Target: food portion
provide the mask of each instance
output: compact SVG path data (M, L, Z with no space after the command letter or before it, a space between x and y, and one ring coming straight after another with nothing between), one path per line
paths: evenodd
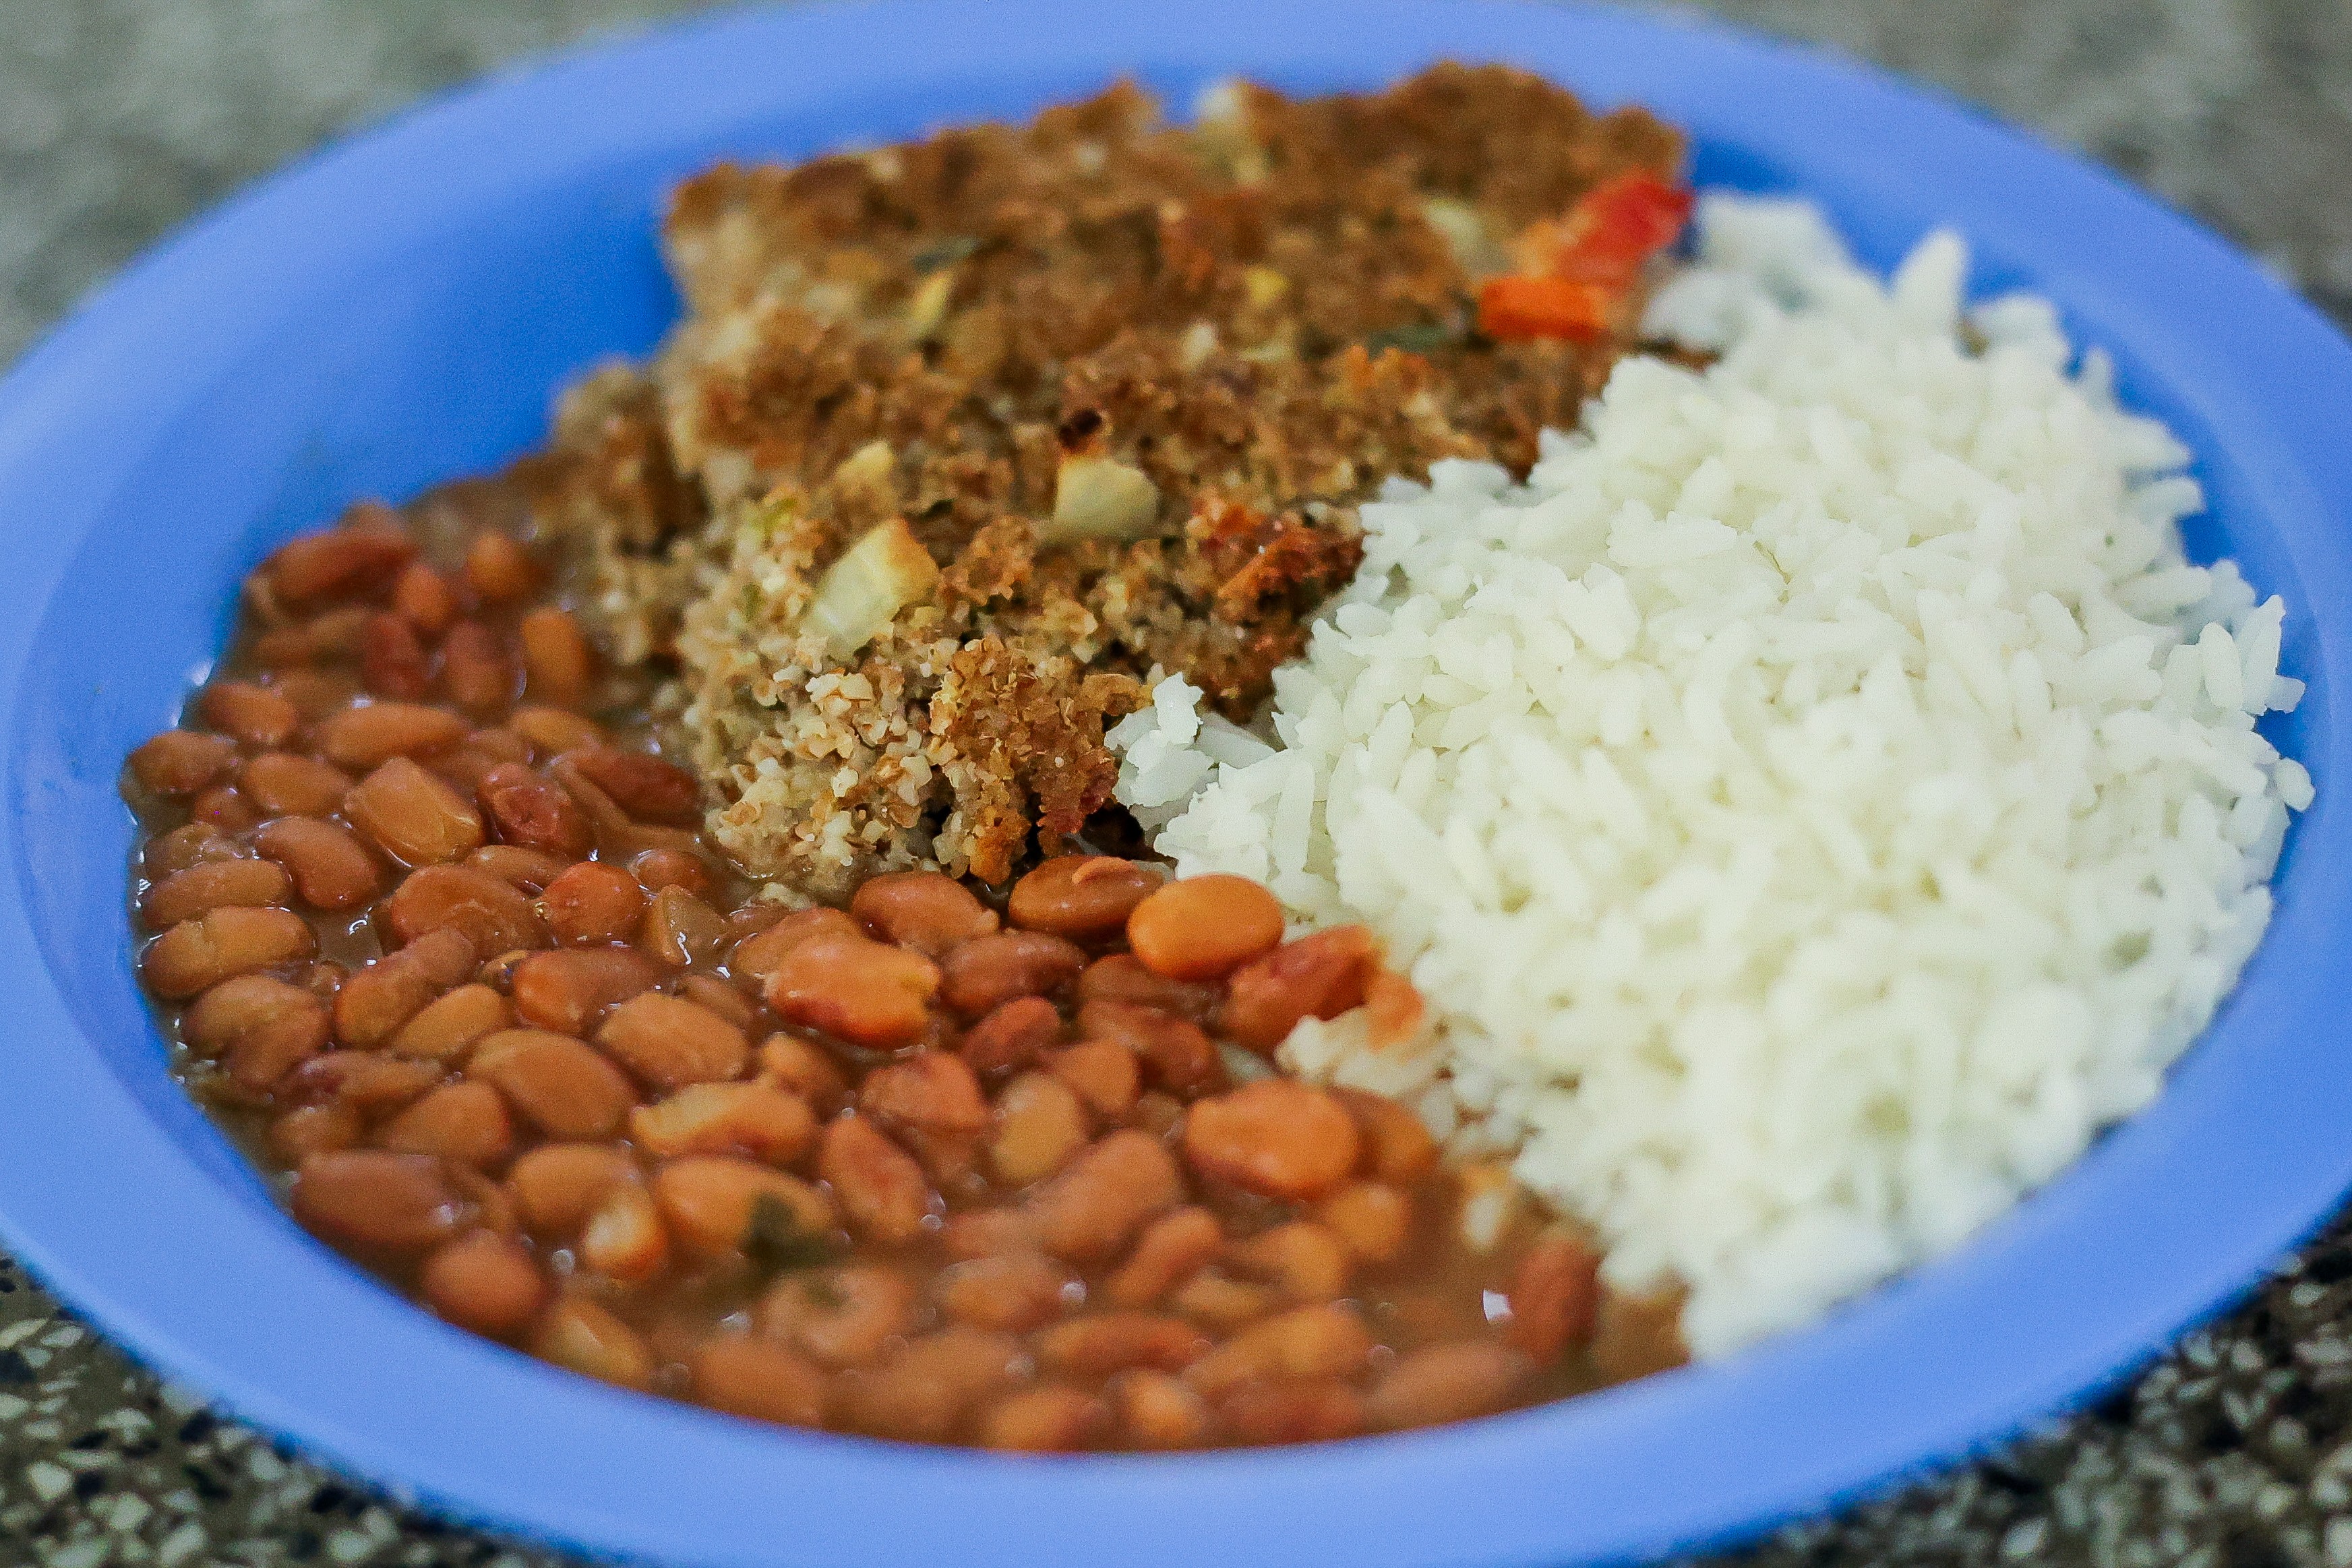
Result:
M674 658L679 682L664 697L688 760L714 792L713 839L750 872L836 899L871 872L929 866L1001 884L1032 849L1049 855L1109 800L1115 772L1102 728L1136 706L1153 669L1181 672L1235 718L1263 702L1274 668L1305 648L1308 617L1360 560L1355 509L1387 477L1450 458L1530 463L1539 429L1567 424L1633 339L1648 260L1680 227L1679 138L1638 110L1594 117L1565 91L1521 72L1441 66L1382 93L1297 100L1248 86L1213 94L1197 123L1171 127L1133 87L1046 111L1027 126L983 125L790 168L720 166L685 185L666 232L688 313L647 373L614 369L576 391L562 415L556 452L525 466L541 532L560 545L584 615L618 658Z
M1508 1150L1521 1181L1596 1227L1620 1288L1687 1287L1683 1329L1696 1354L1716 1355L1790 1325L1959 1242L2073 1160L2099 1129L2140 1108L2229 989L2264 930L2282 839L2314 784L2256 730L2302 692L2279 668L2283 603L2259 599L2230 562L2188 563L2178 523L2202 505L2183 449L2158 424L2118 410L2096 354L2078 363L2047 303L2021 296L1964 309L1965 253L1950 235L1926 240L1887 283L1857 268L1809 206L1709 197L1696 260L1654 300L1651 329L1717 357L1701 368L1632 358L1522 480L1500 466L1449 463L1363 507L1365 567L1315 627L1307 657L1277 671L1267 726L1255 736L1200 714L1199 694L1171 680L1122 730L1125 798L1181 869L1265 879L1303 925L1367 925L1430 1004L1432 1028L1406 1048L1369 1039L1353 1019L1302 1026L1280 1058L1311 1078L1405 1097L1460 1151Z
M680 191L666 235L688 313L650 366L604 368L565 395L545 453L289 544L253 574L231 653L175 728L131 756L142 963L194 1090L245 1134L308 1227L449 1320L583 1373L745 1415L894 1438L1046 1449L1171 1449L1334 1437L1486 1414L1738 1349L1956 1246L2150 1097L2262 936L2281 843L2314 784L2256 729L2301 693L2278 667L2284 605L2180 548L2200 493L2162 426L2124 413L2039 300L1964 306L1965 253L1937 236L1882 282L1802 204L1710 197L1695 258L1669 255L1692 208L1673 132L1500 68L1438 67L1382 93L1299 100L1235 86L1175 128L1128 87L1037 117L788 168L715 168Z
M1410 1037L1422 1004L1360 927L1286 937L1279 903L1259 884L1094 854L1053 856L992 893L929 869L875 875L839 907L764 900L698 831L698 785L634 728L643 680L604 665L483 489L432 502L450 555L436 563L383 515L289 544L254 575L238 646L177 728L132 753L126 785L150 827L136 876L142 977L165 1008L186 1083L278 1171L297 1219L449 1321L586 1374L747 1416L907 1440L1027 1449L1167 1449L1336 1437L1480 1415L1636 1374L1677 1355L1670 1303L1604 1299L1581 1228L1546 1218L1492 1165L1444 1165L1429 1130L1393 1100L1279 1077L1266 1058L1302 1017L1360 1018L1370 1039Z

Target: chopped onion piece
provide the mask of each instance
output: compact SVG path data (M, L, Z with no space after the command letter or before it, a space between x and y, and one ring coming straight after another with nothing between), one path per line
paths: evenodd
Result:
M938 566L901 519L893 519L868 531L825 572L805 613L803 626L823 634L831 656L845 662L890 625L903 608L929 597L940 578Z
M1053 516L1040 531L1044 543L1062 543L1090 536L1132 541L1149 534L1157 517L1160 496L1156 485L1140 470L1106 457L1084 456L1065 458L1060 466Z

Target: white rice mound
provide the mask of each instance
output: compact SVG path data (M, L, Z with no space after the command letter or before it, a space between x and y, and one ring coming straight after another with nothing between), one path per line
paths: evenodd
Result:
M1510 1149L1524 1184L1600 1230L1617 1287L1687 1286L1685 1338L1706 1357L1794 1324L1967 1237L2150 1099L2260 940L2288 814L2312 800L2310 777L2254 731L2257 715L2294 706L2302 685L2276 671L2284 605L2257 599L2231 563L2188 565L2176 523L2202 506L2184 450L2159 424L2118 411L2095 353L2079 366L2045 301L2011 297L1963 314L1964 247L1949 234L1925 240L1886 284L1857 268L1811 206L1715 195L1702 204L1697 260L1655 299L1650 326L1722 356L1700 374L1651 357L1624 360L1575 434L1550 434L1525 487L1495 467L1452 462L1364 507L1365 565L1276 684L1275 747L1199 712L1181 680L1118 728L1123 794L1183 873L1227 870L1269 880L1301 924L1369 923L1430 1001L1434 1026L1421 1043L1373 1051L1352 1019L1301 1026L1283 1055L1301 1073L1404 1093L1463 1151Z

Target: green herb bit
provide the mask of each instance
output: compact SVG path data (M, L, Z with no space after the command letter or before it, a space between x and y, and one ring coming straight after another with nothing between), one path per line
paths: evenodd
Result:
M966 236L954 236L942 239L917 252L911 258L911 264L916 270L927 273L961 262L974 253L979 247L979 239Z
M772 1194L761 1193L753 1199L741 1249L755 1269L766 1276L828 1265L836 1259L836 1247L829 1237L808 1231L790 1206Z
M1416 322L1372 332L1362 341L1367 353L1376 355L1391 348L1414 353L1429 353L1456 345L1461 339L1450 326L1437 322Z

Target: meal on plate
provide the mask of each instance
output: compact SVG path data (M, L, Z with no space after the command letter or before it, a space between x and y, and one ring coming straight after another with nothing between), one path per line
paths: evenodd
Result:
M1192 1448L1339 1437L1492 1414L1740 1349L1958 1246L2151 1097L2261 939L2284 836L2314 785L2256 727L2301 694L2278 667L2284 605L2184 554L2178 523L2202 505L2184 452L2030 296L1969 303L1959 241L1931 236L1886 279L1860 268L1805 204L1689 191L1675 132L1507 68L1440 66L1380 93L1297 100L1228 85L1175 126L1138 89L789 168L719 165L676 194L665 236L686 314L650 363L600 368L562 395L546 450L395 508L370 501L259 564L220 669L129 763L141 961L188 1085L277 1173L301 1224L448 1321L583 1373L761 1419L898 1439L1045 1450Z

